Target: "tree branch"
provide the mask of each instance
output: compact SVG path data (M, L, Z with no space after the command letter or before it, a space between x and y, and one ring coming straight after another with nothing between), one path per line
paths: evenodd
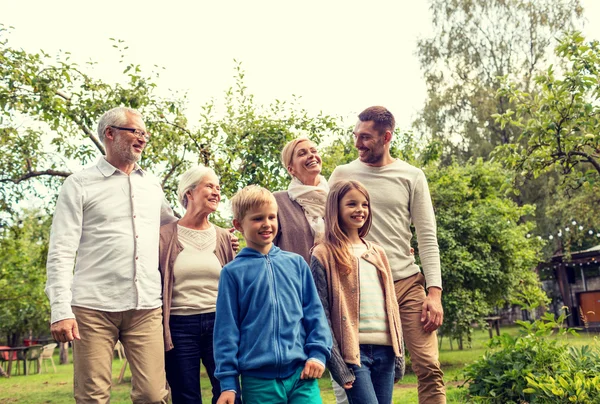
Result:
M72 174L71 172L61 171L49 169L42 171L31 171L31 170L27 173L17 178L0 178L0 183L7 183L11 182L15 184L18 184L23 181L27 180L31 178L42 176L55 176L62 177L66 178Z

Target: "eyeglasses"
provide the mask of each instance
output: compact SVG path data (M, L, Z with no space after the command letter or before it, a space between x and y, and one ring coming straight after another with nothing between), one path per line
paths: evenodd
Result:
M125 127L121 127L110 125L110 127L116 129L125 131L129 132L133 134L139 139L143 139L147 142L149 141L151 136L149 133L139 129L129 128Z

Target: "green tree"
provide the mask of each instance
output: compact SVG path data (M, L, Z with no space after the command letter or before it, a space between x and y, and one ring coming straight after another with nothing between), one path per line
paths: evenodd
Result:
M543 173L557 171L568 186L574 188L583 187L593 187L600 179L600 107L598 103L600 96L600 45L597 40L586 43L580 33L575 32L562 38L556 49L557 56L561 58L561 74L557 75L553 65L535 78L536 87L530 92L520 90L518 85L507 81L498 92L498 97L508 97L514 101L515 109L494 116L501 127L516 126L522 128L522 133L514 142L499 149L496 156L504 160L508 166L520 173L524 179L529 175L536 177Z
M455 163L442 169L432 164L426 170L437 220L444 295L443 301L445 317L441 330L442 335L458 339L460 348L463 340L470 341L472 323L481 322L483 317L492 313L495 307L501 306L510 301L524 288L533 287L539 290L540 286L533 269L538 263L542 240L527 236L535 226L533 222L521 223L522 216L532 212L533 207L528 205L520 207L508 196L506 190L511 180L511 174L497 163L484 162L480 159L473 163L461 164Z
M3 293L0 297L0 334L6 338L8 345L13 346L20 345L22 337L28 335L30 331L35 335L48 333L49 328L50 312L49 304L44 291L46 276L45 268L50 221L49 216L39 211L24 211L22 214L11 218L12 226L5 222L0 229L0 289Z
M68 52L54 58L44 53L32 53L9 46L7 29L0 25L0 152L4 158L0 162L0 208L10 210L21 200L29 196L55 195L62 181L81 166L96 160L104 151L94 128L100 116L109 109L118 106L127 106L138 109L144 116L149 132L154 134L145 151L141 165L158 175L169 198L174 202L178 175L194 164L200 163L214 168L221 177L223 189L228 196L246 184L256 183L273 190L281 189L286 181L284 169L279 162L279 153L285 143L300 133L308 134L318 141L322 135L337 128L338 119L322 114L311 116L293 102L276 101L268 106L258 105L243 83L244 72L239 63L235 64L235 85L225 93L225 115L216 117L214 101L204 105L199 115L199 125L191 125L185 112L187 96L176 93L166 98L156 94L157 71L145 75L140 66L125 63L126 46L118 40L114 45L121 54L124 83L107 83L91 76L89 66L79 66L71 61Z
M579 0L431 0L431 9L433 16L434 37L419 40L417 52L427 85L427 101L415 125L419 129L444 142L444 162L449 162L452 155L464 160L472 156L486 158L496 145L512 143L521 130L513 125L500 125L491 116L496 113L502 114L513 107L509 96L494 96L501 85L500 77L508 75L518 83L518 88L527 91L530 87L532 78L546 59L548 46L559 31L573 27L581 16L583 11Z

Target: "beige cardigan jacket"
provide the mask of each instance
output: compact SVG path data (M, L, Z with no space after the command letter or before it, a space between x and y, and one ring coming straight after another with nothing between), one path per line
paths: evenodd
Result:
M173 286L173 267L178 254L184 249L182 244L178 241L177 229L178 221L160 227L159 256L159 269L161 273L162 281L163 317L163 327L165 351L173 350L173 344L171 338L169 323ZM228 231L215 225L216 235L216 245L215 254L222 266L223 266L234 259L235 254L231 244L230 235Z
M341 385L354 380L354 376L346 364L360 365L359 327L360 311L360 287L358 259L354 259L354 269L347 275L338 272L334 258L327 250L324 245L317 245L312 252L311 271L332 332L334 342L331 357L328 366L333 378ZM401 321L390 268L386 255L381 247L363 239L367 246L367 251L360 257L376 267L381 277L387 315L394 353L398 357L403 357Z

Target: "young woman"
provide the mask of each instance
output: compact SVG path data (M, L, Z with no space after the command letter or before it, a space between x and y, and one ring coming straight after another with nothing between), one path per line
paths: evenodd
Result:
M324 242L314 248L311 263L311 270L334 337L332 356L327 365L334 380L345 388L350 403L370 403L389 404L392 400L395 359L402 356L402 340L400 319L391 272L387 258L382 248L364 239L370 229L371 217L369 196L363 185L356 181L342 181L334 184L329 193L326 205Z

